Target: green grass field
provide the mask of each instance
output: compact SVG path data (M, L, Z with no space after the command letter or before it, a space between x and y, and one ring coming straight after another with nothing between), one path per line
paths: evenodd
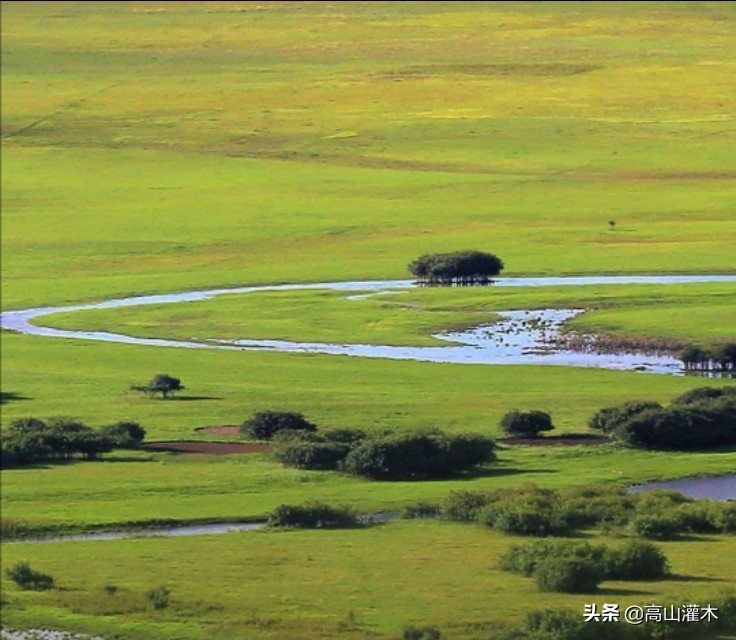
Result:
M736 273L734 118L736 8L728 2L143 2L2 2L2 309L7 310L161 292L268 283L405 278L407 263L421 253L471 248L497 252L508 266L503 274ZM3 567L22 558L57 575L61 588L45 594L20 592L3 578L3 624L91 631L110 638L396 638L407 623L437 624L450 640L480 639L539 605L582 608L583 597L538 595L528 581L493 570L493 561L509 540L460 524L404 522L363 530L43 545L3 543ZM258 408L297 409L323 425L364 429L434 427L498 435L498 418L513 407L551 410L559 432L581 431L593 410L636 397L666 402L702 380L571 368L465 366L307 355L175 350L23 336L2 332L2 425L22 416L72 415L96 427L121 419L139 420L153 439L202 439L195 427L241 422ZM80 527L160 518L187 519L259 516L278 503L320 497L371 510L442 496L459 487L508 486L531 480L545 486L627 482L733 470L736 453L652 454L607 448L502 449L499 464L461 481L375 484L334 474L285 471L264 456L111 455L108 461L2 470L2 516L35 524ZM736 286L719 284L529 290L431 289L351 302L325 292L262 293L197 303L49 317L49 325L174 337L251 337L422 345L439 329L491 321L499 309L581 305L594 310L575 321L580 328L628 336L657 335L708 343L734 339ZM660 601L734 588L733 537L666 543L680 579L655 584L609 585L606 599ZM151 400L125 391L162 370L181 378L188 390L173 401ZM141 592L162 582L173 587L173 607L159 614L143 608ZM104 583L120 584L116 605L104 600Z
M74 542L39 545L6 544L3 564L24 559L58 576L61 589L47 594L23 594L9 589L6 596L12 605L8 623L78 625L89 631L141 638L293 638L397 638L405 624L435 625L450 638L464 639L486 637L505 625L509 626L533 609L559 606L582 613L584 603L614 601L624 606L637 603L695 601L703 602L736 585L731 539L708 535L687 543L675 542L661 544L672 565L673 578L654 582L604 582L598 595L539 594L531 579L502 572L497 567L498 557L516 540L469 524L412 521L393 523L360 530L301 532L254 532L175 539L138 539L113 542ZM146 590L164 583L172 588L172 604L166 611L152 612L142 597ZM81 576L68 563L68 556L84 557L88 565ZM119 586L113 597L103 591L105 583ZM619 546L623 540L592 539Z

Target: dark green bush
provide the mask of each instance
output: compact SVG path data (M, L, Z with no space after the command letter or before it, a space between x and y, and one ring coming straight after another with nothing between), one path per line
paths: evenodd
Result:
M637 499L635 495L627 493L625 489L616 487L607 487L589 486L570 489L561 492L558 508L560 513L566 522L573 528L584 528L596 526L604 526L608 528L623 527L632 516Z
M131 449L139 447L145 437L146 433L145 429L138 423L129 421L121 421L102 428L101 434L111 440L116 448L126 448Z
M504 267L502 260L493 254L470 250L447 253L424 254L408 265L409 270L420 282L435 285L466 284L475 284L488 282L489 278L498 274Z
M651 580L660 579L666 576L669 570L667 558L660 548L650 543L642 541L632 541L620 547L606 550L603 561L605 579L632 580Z
M599 565L589 559L562 557L549 557L538 563L534 572L534 577L539 590L545 592L574 593L592 593L596 591L599 583L603 580L603 573Z
M618 406L602 408L589 418L588 425L590 428L600 430L606 433L611 433L620 425L624 423L632 417L644 411L652 409L661 409L662 407L659 403L648 401L640 401L636 400L626 402Z
M452 491L443 502L441 506L442 515L451 520L463 522L474 522L477 518L478 512L492 501L492 495L487 492L461 491Z
M545 509L530 503L521 503L519 504L495 504L487 506L479 512L477 518L480 523L507 534L533 536L565 535L570 532L570 528L561 514L552 509Z
M525 411L514 410L505 414L500 422L500 426L505 433L518 437L537 438L540 432L552 431L554 428L550 414L542 411L537 410Z
M277 460L286 466L304 469L317 470L336 470L350 450L350 445L337 442L306 442L292 441L278 446L274 451L274 455Z
M350 474L377 479L422 479L444 477L453 475L493 459L494 442L480 435L450 435L435 431L413 433L393 434L369 438L354 446L343 462L343 469Z
M538 565L549 558L571 558L587 560L599 566L603 563L608 551L605 545L592 545L586 542L572 542L568 540L542 539L527 544L513 545L499 558L499 567L503 570L527 576L533 575Z
M352 509L343 507L336 507L317 502L309 502L303 505L280 505L268 516L268 526L273 527L318 528L335 528L356 526L358 522L357 516Z
M20 561L5 570L6 576L24 590L47 590L53 588L55 583L55 579L52 575L33 570L28 562Z
M724 397L729 398L736 397L736 386L731 386L727 387L716 388L712 387L702 387L693 389L678 396L673 400L673 404L684 405L709 401Z
M268 410L255 413L252 417L245 421L241 427L241 432L244 436L260 440L270 440L277 432L286 430L293 431L302 431L313 432L317 430L317 426L306 419L301 413L281 411L272 411Z
M665 540L675 537L682 532L683 528L682 522L677 518L669 514L646 515L642 514L635 517L631 522L631 527L636 534L644 538Z

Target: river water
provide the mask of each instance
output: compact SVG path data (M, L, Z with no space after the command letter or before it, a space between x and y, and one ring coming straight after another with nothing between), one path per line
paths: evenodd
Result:
M344 291L352 299L404 290L416 286L412 280L387 280L273 285L233 288L224 288L107 300L102 302L56 307L45 307L3 312L0 316L0 327L25 334L55 338L78 339L162 347L198 349L263 350L297 353L313 353L449 363L484 364L535 364L591 367L673 374L683 374L681 363L671 356L634 353L606 354L557 348L552 344L565 322L586 310L580 309L511 310L498 312L500 321L466 330L434 334L436 338L448 342L448 346L414 347L342 343L305 342L243 338L236 340L211 339L199 341L173 340L135 337L117 333L57 329L37 324L44 316L56 313L199 301L227 295L269 291L312 290ZM583 276L519 278L498 278L491 287L535 287L638 284L663 284L736 282L736 275L628 276Z

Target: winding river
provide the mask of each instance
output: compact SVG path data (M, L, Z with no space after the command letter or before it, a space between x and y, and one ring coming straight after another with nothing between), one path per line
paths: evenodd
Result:
M3 312L0 316L0 325L3 329L30 335L58 338L89 340L150 346L199 349L252 350L272 350L281 352L325 354L449 363L486 364L541 364L645 371L670 374L683 374L681 363L672 356L635 353L605 354L556 348L553 343L565 323L586 309L552 309L500 311L498 322L460 331L438 333L434 337L448 342L448 346L408 347L364 344L301 342L281 340L253 339L188 341L137 337L116 333L57 329L36 323L46 316L57 313L208 300L217 296L269 291L328 290L345 292L348 299L356 299L371 295L388 294L416 286L412 280L385 280L273 285L215 289L115 299L100 302L56 307L43 307ZM736 282L736 275L688 275L654 276L629 275L625 276L592 276L501 278L494 281L492 287L538 287L600 285L709 283Z

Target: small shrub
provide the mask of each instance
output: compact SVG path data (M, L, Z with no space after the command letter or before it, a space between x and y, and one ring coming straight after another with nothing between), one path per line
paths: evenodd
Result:
M117 585L111 584L108 583L103 586L103 590L104 590L106 594L112 596L116 594L118 590L119 589Z
M28 562L20 561L6 569L6 576L24 590L47 590L53 588L55 583L55 579L52 575L33 570Z
M633 495L629 494L622 488L594 486L570 489L561 494L558 509L561 515L570 526L576 528L584 528L596 526L604 526L608 528L621 527L628 523L633 513L637 498Z
M588 426L593 429L600 430L606 433L611 433L619 426L632 417L644 411L652 409L661 409L662 407L659 403L648 401L641 401L635 400L626 402L618 406L602 408L589 418L588 422Z
M669 570L667 558L660 548L650 543L642 541L632 541L619 548L606 550L603 563L606 579L631 580L653 580L665 577Z
M499 565L502 570L527 576L533 575L538 565L549 558L571 558L587 560L599 566L606 556L607 548L603 545L592 545L586 542L576 543L565 540L544 539L521 545L513 545L500 558Z
M736 502L731 501L722 503L712 506L710 514L711 523L716 530L723 533L731 533L736 532Z
M435 627L430 626L426 627L420 627L408 626L404 628L402 635L402 640L441 640L442 635L440 631Z
M549 509L540 509L536 504L516 504L490 505L478 513L478 521L503 533L517 535L537 536L562 535L569 533L570 528L561 514Z
M515 436L533 438L538 438L540 432L553 430L554 428L550 414L539 410L523 411L514 410L504 415L500 422L500 425L504 432Z
M336 507L317 502L310 502L303 505L279 505L268 517L268 526L273 527L322 528L355 527L358 523L357 515L350 508Z
M275 450L274 455L277 460L286 466L303 469L316 470L333 470L337 468L347 455L350 449L348 444L336 442L307 442L296 440L281 445Z
M286 430L293 431L302 431L313 432L317 430L317 426L306 419L301 413L281 411L269 411L256 412L252 417L245 421L241 427L241 432L244 436L260 440L270 440L277 432Z
M596 563L587 559L559 557L555 558L547 558L539 563L533 573L539 590L545 592L574 593L590 593L595 592L603 577L602 571Z
M444 501L441 506L442 515L451 520L463 522L472 522L476 521L478 513L481 509L490 503L491 499L491 495L486 492L460 491L452 491Z
M145 430L139 423L128 421L120 421L102 429L100 433L110 439L115 447L120 448L137 448L145 438L146 432Z
M634 518L631 523L631 527L636 534L644 538L653 539L669 539L678 535L682 530L682 525L680 521L671 515L661 514L657 515L639 515Z
M160 586L149 590L145 595L147 600L155 610L161 610L165 609L169 606L170 596L170 590L165 586Z

